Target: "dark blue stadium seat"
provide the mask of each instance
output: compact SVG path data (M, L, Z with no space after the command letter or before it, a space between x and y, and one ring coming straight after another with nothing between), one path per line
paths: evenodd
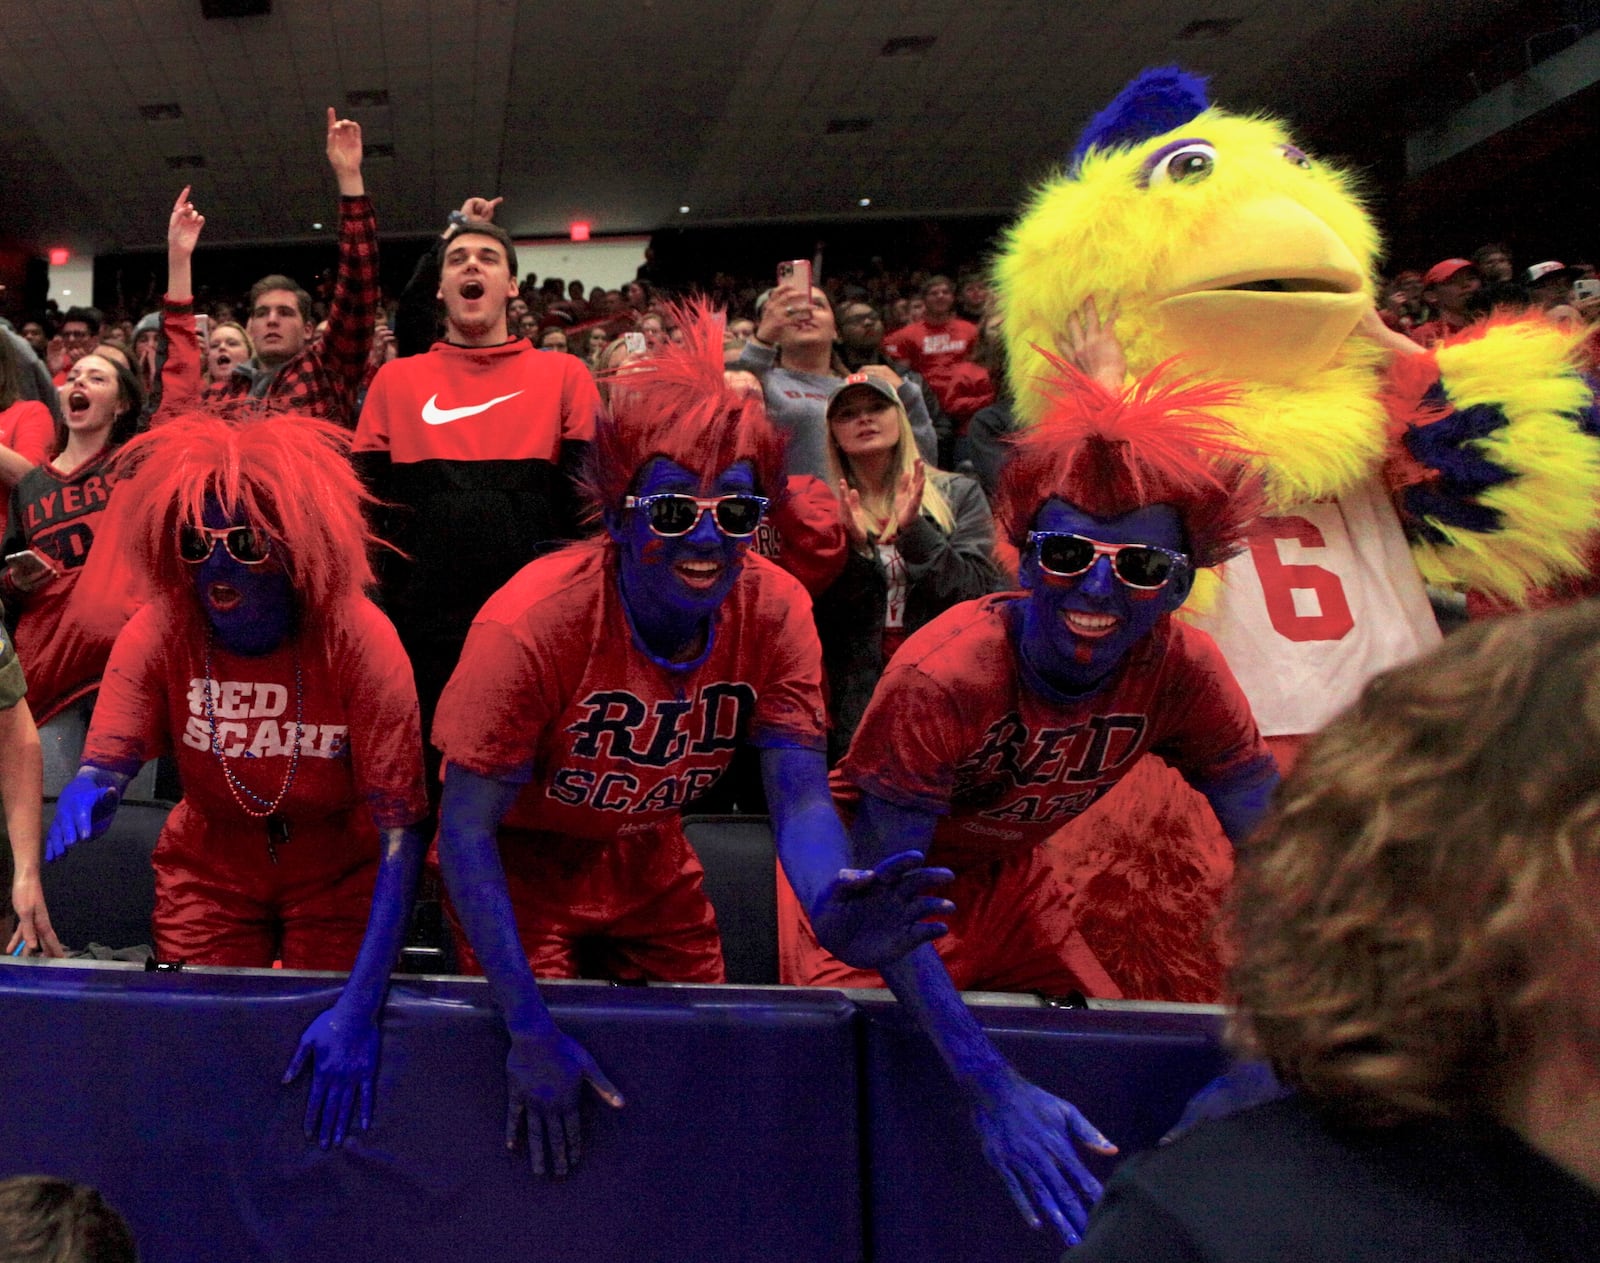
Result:
M730 984L769 985L778 983L776 855L769 818L751 815L685 816L685 832L705 868L705 890L716 912Z
M151 943L150 925L154 904L154 880L150 857L171 805L159 802L125 800L106 835L73 846L63 857L42 866L42 884L53 927L67 950L81 949L94 942L115 949ZM46 805L46 827L54 810L53 804Z

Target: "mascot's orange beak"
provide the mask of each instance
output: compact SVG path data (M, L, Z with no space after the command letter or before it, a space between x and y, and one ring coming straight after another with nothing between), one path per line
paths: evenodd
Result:
M1201 224L1154 310L1161 341L1186 351L1196 367L1234 378L1293 384L1325 366L1356 327L1369 302L1359 260L1322 220L1301 204L1285 196L1273 195L1230 206L1213 223Z

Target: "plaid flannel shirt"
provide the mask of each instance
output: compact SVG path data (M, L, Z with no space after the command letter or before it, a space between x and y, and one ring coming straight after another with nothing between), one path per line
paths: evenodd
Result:
M368 196L340 198L341 223L338 272L326 331L318 344L310 345L273 372L261 370L255 375L237 371L205 388L205 407L231 417L263 412L292 412L321 417L353 430L374 333L379 293L378 243L375 212Z

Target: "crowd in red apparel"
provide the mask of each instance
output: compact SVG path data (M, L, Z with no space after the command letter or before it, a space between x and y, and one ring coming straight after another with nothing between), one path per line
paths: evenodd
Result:
M879 359L881 353L939 383L925 397L958 427L996 398L1000 352L988 285L979 260L961 264L952 278L925 270L826 275L817 282L832 304L842 363L851 370ZM508 310L508 331L543 349L576 355L595 371L616 368L630 352L623 334L640 333L646 353L672 335L668 304L691 294L702 295L727 313L729 361L755 331L772 280L716 272L703 283L668 288L651 282L649 261L639 267L640 276L619 289L586 286L582 280L526 274ZM44 311L25 315L13 325L60 387L74 361L101 347L136 371L148 392L155 383L161 313L74 306L63 310L51 299ZM246 328L251 316L249 296L241 294L196 302L196 313L208 322L203 369L208 382L221 379L256 352ZM366 378L395 356L426 347L401 348L394 329L404 296L381 295ZM336 282L330 273L313 288L311 310L317 338L325 335ZM928 339L940 347L925 361L919 345ZM930 317L927 296L931 291L935 303Z
M341 153L334 138L353 125L330 120L329 160L341 184L339 265L314 295L284 274L262 278L244 298L195 300L189 265L204 219L182 191L169 226L168 286L158 312L49 311L0 342L0 482L12 492L0 592L31 676L39 719L77 726L63 734L63 766L70 777L117 620L96 607L125 604L120 571L101 547L98 566L84 564L113 484L115 450L138 429L198 407L227 414L306 413L354 430L358 463L382 502L403 501L424 537L400 538L400 556L426 559L407 608L398 583L387 584L386 611L411 608L419 624L400 629L423 690L424 717L453 665L461 631L420 625L442 588L492 550L511 567L582 528L556 507L531 539L526 504L563 505L575 467L568 461L607 390L623 389L627 366L678 340L679 311L650 258L622 289L587 287L581 279L517 277L512 241L492 221L497 201L469 197L399 295L379 291L377 211L361 187L359 136ZM1008 580L992 562L995 528L988 506L1012 422L994 305L977 262L948 275L916 271L830 272L821 254L789 269L816 278L781 281L717 271L692 288L727 313L724 364L745 375L789 440L788 493L757 546L799 577L813 597L828 672L839 696L865 699L904 638L952 604L984 595ZM1484 248L1473 261L1453 258L1379 286L1381 314L1393 326L1427 345L1498 309L1537 307L1577 329L1600 312L1591 269L1548 260L1517 271L1503 248ZM437 388L477 370L465 364L414 375L444 332L440 302L447 289L474 311L488 300L464 295L448 257L456 234L501 251L512 272L492 297L491 341L472 343L479 367L497 359L508 380L466 400ZM455 461L471 474L479 462L540 466L540 483L501 499L524 507L487 522L480 502L452 513L449 487L418 484L430 469ZM493 451L437 451L442 422L526 393ZM396 411L403 380L433 446L408 453L372 416ZM465 619L510 576L507 571L461 597ZM498 549L446 536L467 519ZM829 718L847 736L854 719L843 709ZM948 564L933 570L923 555L935 547Z
M1438 261L1424 271L1407 268L1379 281L1379 312L1388 326L1429 347L1497 311L1516 312L1538 310L1555 323L1577 332L1600 320L1600 283L1593 264L1548 259L1521 266L1505 245L1493 243L1479 247L1470 258L1452 257Z

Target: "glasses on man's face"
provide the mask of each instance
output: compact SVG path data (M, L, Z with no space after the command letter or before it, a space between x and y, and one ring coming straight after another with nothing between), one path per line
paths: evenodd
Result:
M266 561L271 551L270 537L263 531L249 526L234 526L219 528L185 525L179 529L179 556L186 563L196 566L205 562L212 556L217 540L221 540L227 553L234 561L247 566L259 565Z
M842 323L846 325L852 325L872 323L880 323L880 318L876 312L869 311L849 315L845 317Z
M1088 572L1098 558L1104 556L1110 559L1113 571L1119 581L1130 588L1149 591L1162 589L1179 568L1189 566L1189 559L1184 554L1146 544L1110 544L1070 532L1032 531L1028 538L1029 545L1034 549L1041 569L1052 576L1066 578L1079 577Z
M644 510L650 530L656 535L669 538L684 536L693 531L707 511L712 512L714 524L723 535L733 538L747 538L755 533L769 505L769 498L747 493L730 494L714 497L698 497L681 493L659 493L643 496L626 496L623 502L625 508Z

